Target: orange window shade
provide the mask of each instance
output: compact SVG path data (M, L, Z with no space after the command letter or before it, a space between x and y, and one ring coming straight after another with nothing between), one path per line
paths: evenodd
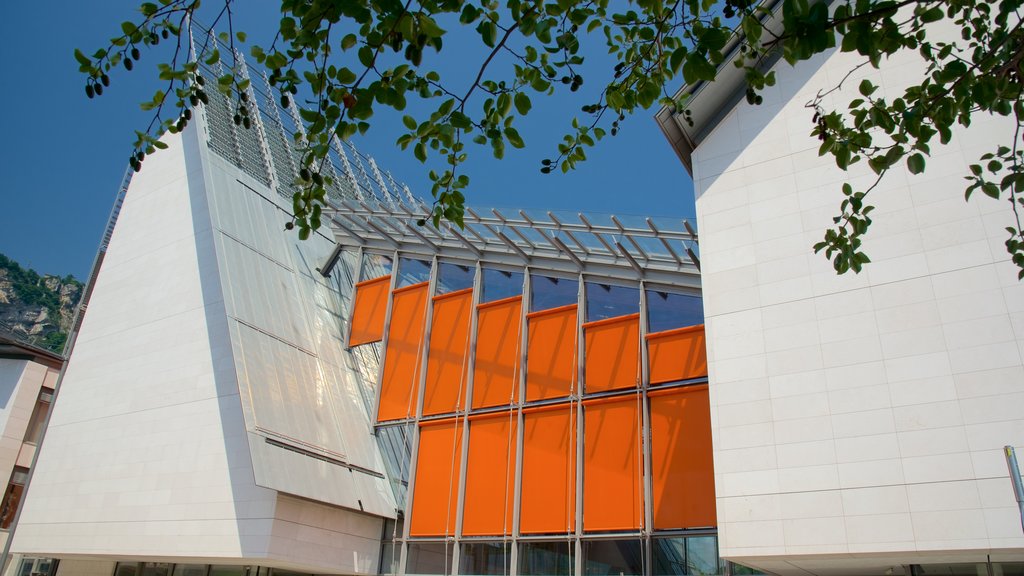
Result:
M517 415L513 412L507 411L470 418L468 459L464 501L463 534L473 536L498 536L512 533L515 472Z
M576 405L565 403L524 412L524 431L520 507L520 532L525 534L534 533L564 533L575 530L576 470Z
M643 509L643 486L640 468L639 399L632 395L625 398L604 399L584 402L584 463L583 526L586 531L634 530L642 527Z
M639 314L633 314L583 324L585 341L585 386L588 393L635 387L639 378Z
M397 289L393 293L391 320L388 330L388 338L385 355L378 413L378 421L383 421L407 418L415 414L418 395L418 389L421 360L421 350L425 320L425 314L428 286L427 282Z
M469 333L472 303L472 289L466 289L434 297L431 333L427 359L427 368L423 402L423 415L429 415L455 412L463 407L468 376L468 361Z
M478 311L472 408L477 408L511 404L517 399L521 334L520 330L522 296L513 297L479 305Z
M655 333L647 335L648 350L650 369L650 384L657 384L707 376L707 360L704 325L699 325Z
M577 361L577 345L576 308L578 307L574 304L528 314L528 349L526 383L526 400L530 401L568 396L572 390L576 379Z
M412 506L410 532L411 536L454 536L456 525L458 489L461 463L461 445L463 420L446 419L421 425Z
M655 529L708 527L716 525L716 511L709 400L707 384L649 393L651 421L651 443L653 490L653 520Z
M387 304L387 299L391 276L389 275L357 283L355 289L355 297L348 346L353 346L380 341L383 337Z

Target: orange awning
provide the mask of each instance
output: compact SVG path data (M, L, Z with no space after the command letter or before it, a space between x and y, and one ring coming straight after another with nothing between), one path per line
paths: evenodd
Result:
M584 465L583 528L588 532L640 529L643 521L643 488L640 464L639 399L636 395L584 401Z
M427 368L423 402L423 416L455 412L464 406L468 376L468 362L469 334L473 292L470 288L434 297L430 340L427 359Z
M377 419L383 421L408 418L416 414L419 379L428 284L424 282L394 290L392 298L392 309L381 384L380 400Z
M461 445L463 421L452 418L424 423L420 427L419 443L409 532L413 536L454 536L456 524L458 489L461 464Z
M648 334L647 338L650 369L650 384L656 384L703 377L707 377L707 363L704 324Z
M649 392L651 422L651 439L654 528L661 529L696 528L717 525L708 389L707 384Z
M470 417L468 462L465 489L463 523L463 534L471 536L500 536L512 533L515 474L517 415L513 410Z
M573 304L528 314L528 346L526 388L526 400L530 401L568 396L573 389L576 381L577 361L577 327L576 322L577 304Z
M576 467L576 404L564 403L524 411L524 435L521 486L520 532L525 534L536 533L563 533L575 531Z
M632 314L585 323L583 326L585 343L585 387L588 393L635 387L639 379L639 314Z
M521 333L520 329L522 296L516 296L482 304L477 307L478 312L472 407L477 408L510 404L518 401L518 388Z
M390 287L391 276L389 275L356 283L353 311L348 346L353 346L380 341L383 337L388 297L388 291Z

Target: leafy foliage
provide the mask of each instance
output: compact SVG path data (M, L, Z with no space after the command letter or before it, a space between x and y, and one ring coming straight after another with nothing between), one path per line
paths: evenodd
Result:
M47 279L57 280L59 286L73 286L78 288L76 294L80 297L84 285L69 274L62 279L41 276L34 269L21 267L19 263L0 253L0 270L4 272L0 277L9 282L17 303L25 306L45 308L53 320L54 325L58 327L61 314L61 296L59 292L51 289L47 284ZM67 334L59 329L46 334L42 341L37 344L57 352L62 351Z
M423 162L436 163L430 174L434 203L430 217L436 225L442 218L461 225L469 178L460 172L471 142L501 159L507 147L525 147L517 124L530 113L534 99L562 89L577 93L585 81L582 70L586 55L603 48L616 60L597 82L597 94L580 95L580 112L551 155L541 161L541 172L567 171L586 160L586 150L608 135L614 136L627 116L657 104L670 106L689 121L685 100L675 100L668 89L676 84L714 81L722 64L738 49L735 65L745 74L748 103L760 104L762 90L776 81L766 62L777 53L792 65L835 47L864 57L864 66L879 67L885 59L903 51L916 51L925 62L923 78L900 95L880 95L870 80L859 83L860 96L842 111L824 109L825 91L813 103L814 121L811 135L821 139L820 155L830 154L842 170L863 159L880 180L891 167L904 163L912 174L923 172L934 141L949 142L955 125L968 126L974 113L1012 115L1022 123L1021 78L1024 37L1017 11L1024 0L851 0L830 5L810 0L782 0L780 25L763 4L750 0L635 0L614 5L607 0L328 0L282 0L279 33L269 47L252 46L251 54L272 72L270 79L287 107L301 88L308 91L298 113L308 124L300 182L292 204L300 238L318 227L328 179L319 174L333 135L345 138L370 130L375 109L388 108L404 113L411 97L429 102L431 111L420 117L405 114L397 144ZM142 4L140 18L122 23L120 34L91 56L76 52L90 98L100 94L119 63L130 71L140 51L173 35L178 45L170 62L159 64L160 78L169 84L142 107L154 111L153 124L138 133L131 164L138 170L145 155L162 146L159 135L183 129L191 117L188 107L207 100L205 80L198 72L190 44L178 59L200 0L161 0ZM871 223L869 197L878 182L863 191L844 184L841 212L814 251L824 251L838 272L859 271L869 259L860 246ZM967 196L977 189L992 197L1008 196L1016 213L1024 170L1017 149L1018 133L971 169ZM481 47L481 63L473 81L459 88L423 63L424 52L442 52L448 28L472 29ZM249 127L248 82L229 64L230 71L215 81L215 89L235 98L235 123ZM1006 247L1024 275L1024 234L1019 218ZM961 34L956 42L935 37L933 23L950 20ZM232 0L218 0L213 25L226 16L230 31ZM221 36L232 49L246 37L240 32ZM162 108L170 101L178 113L165 120ZM206 58L211 65L222 59L216 48Z

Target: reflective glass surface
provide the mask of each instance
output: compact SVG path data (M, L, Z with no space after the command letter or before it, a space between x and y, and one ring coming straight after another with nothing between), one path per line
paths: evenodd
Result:
M536 275L531 275L531 296L530 311L536 311L549 309L576 303L578 299L578 281L574 279L559 278Z
M564 541L548 542L527 541L519 543L518 568L518 573L522 575L540 575L567 576L573 573L575 544L570 541Z
M499 542L485 542L477 543L463 543L460 558L459 574L478 576L502 575L510 573L510 556L511 544Z
M586 286L586 322L638 313L640 308L639 289L600 283L588 282Z
M474 268L470 266L448 263L439 263L437 286L437 294L442 294L456 291L472 287L474 278Z
M398 275L396 287L399 288L425 282L430 279L431 266L431 262L412 259L400 258L398 268Z
M629 540L605 540L583 541L584 574L592 575L643 576L643 547L641 541L637 539Z
M451 566L453 556L453 545L440 542L411 542L408 546L407 574L439 575L452 573Z
M523 284L523 274L520 272L511 272L503 270L484 268L482 270L482 281L483 289L481 297L481 302L489 302L520 295L522 294Z
M702 300L700 296L682 294L652 290L648 290L646 295L648 312L648 332L652 333L701 324L704 322Z

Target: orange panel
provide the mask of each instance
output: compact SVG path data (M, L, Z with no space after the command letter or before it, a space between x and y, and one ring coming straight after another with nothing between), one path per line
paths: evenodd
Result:
M640 468L639 399L634 395L606 400L584 402L584 485L583 508L584 528L587 532L638 529L642 526L643 508L643 488Z
M517 400L518 368L520 353L521 333L520 329L522 296L516 296L479 305L478 312L472 408L477 408L512 404Z
M708 376L704 325L699 325L655 333L647 335L649 361L650 365L650 384L656 384Z
M352 346L379 341L383 339L388 292L390 285L391 275L381 277L357 283L355 287L355 301L352 316L348 346Z
M576 304L560 307L528 314L528 348L526 386L526 400L530 401L568 396L574 387L576 379L577 338L576 315Z
M411 515L410 534L414 536L454 536L456 525L458 489L461 463L461 445L463 420L446 419L421 425Z
M521 485L520 532L525 534L534 533L564 533L575 530L576 470L576 404L565 403L524 412L524 436Z
M717 525L716 514L709 400L707 385L698 385L649 393L651 420L651 446L652 460L654 528L659 529L708 527Z
M583 324L585 343L585 386L588 393L635 387L639 379L639 314L633 314Z
M378 411L378 421L401 419L415 415L418 393L418 389L428 284L426 282L397 289L393 292L391 320L389 327Z
M468 374L468 361L469 333L472 303L472 289L470 288L434 297L431 333L427 359L427 368L423 404L423 415L429 415L453 412L463 408Z
M467 469L464 501L463 534L473 536L495 536L511 534L512 530L515 472L517 416L512 410L471 418Z

